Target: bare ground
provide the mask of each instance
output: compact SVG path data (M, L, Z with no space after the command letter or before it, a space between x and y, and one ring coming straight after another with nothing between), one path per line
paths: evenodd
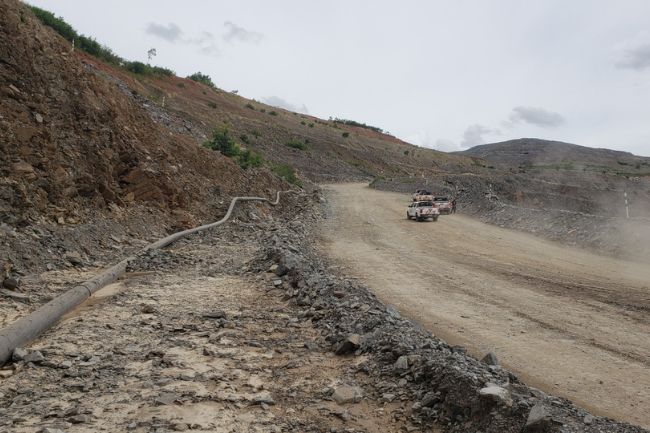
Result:
M405 209L409 199L406 195L376 191L357 183L326 186L332 213L323 230L323 249L344 268L344 272L368 285L383 301L394 305L404 314L451 343L464 345L477 357L491 350L498 354L501 363L530 384L551 393L566 397L598 414L650 427L650 414L645 410L650 404L650 299L650 268L641 264L617 260L566 247L525 234L487 225L461 215L442 217L435 223L419 223L405 220Z
M302 309L289 303L282 290L273 290L274 274L248 270L263 246L255 242L255 229L245 225L236 230L206 235L203 242L185 243L150 257L142 268L97 293L28 348L40 351L46 359L33 363L15 363L0 370L0 431L30 433L48 427L69 433L107 431L161 432L186 430L210 432L399 432L407 424L402 413L413 403L397 399L389 402L370 396L378 394L367 375L357 372L367 357L335 357L321 332L302 313ZM361 402L336 404L331 393L342 386L359 386L363 393ZM62 281L80 278L74 271L44 273L42 285L59 285Z

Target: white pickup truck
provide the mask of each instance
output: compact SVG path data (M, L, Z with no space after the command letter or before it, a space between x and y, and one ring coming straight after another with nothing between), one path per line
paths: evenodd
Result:
M431 219L436 222L440 213L437 207L434 206L433 202L429 201L419 201L409 204L407 210L407 219L413 219L417 221L422 221L427 219Z

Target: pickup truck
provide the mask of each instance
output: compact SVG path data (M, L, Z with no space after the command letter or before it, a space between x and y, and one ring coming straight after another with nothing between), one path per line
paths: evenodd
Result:
M440 214L444 214L448 215L451 214L452 210L452 206L450 201L448 197L444 196L436 196L433 200L435 206L439 211Z
M434 203L430 201L418 201L410 204L407 209L407 219L409 220L413 219L417 221L422 221L428 219L432 219L433 221L437 221L440 212L434 205Z
M414 202L421 201L432 201L434 198L433 194L429 191L423 189L419 189L413 194L412 199Z

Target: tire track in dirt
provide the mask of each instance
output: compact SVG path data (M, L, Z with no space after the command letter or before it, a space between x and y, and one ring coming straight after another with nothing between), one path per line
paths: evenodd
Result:
M597 413L649 427L650 416L643 408L650 406L650 340L650 320L645 313L650 305L650 270L640 264L617 260L566 247L525 234L488 225L460 215L442 217L437 223L418 223L407 221L404 214L409 199L406 195L376 191L358 183L325 186L331 205L331 217L323 229L323 250L347 272L367 284L383 301L394 305L404 314L453 344L464 344L476 357L491 349L497 352L503 364L532 385L571 399Z

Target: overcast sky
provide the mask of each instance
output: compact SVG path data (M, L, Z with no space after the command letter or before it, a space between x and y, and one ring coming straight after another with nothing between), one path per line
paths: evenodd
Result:
M457 150L478 144L523 137L535 137L565 141L593 147L607 147L650 156L650 0L554 0L336 1L294 1L104 0L99 7L98 2L71 0L30 0L34 4L63 17L80 32L94 37L124 58L146 61L149 48L158 49L153 63L173 69L182 77L197 71L209 74L220 88L239 91L241 95L326 118L330 116L351 119L378 126L414 144L447 150Z

